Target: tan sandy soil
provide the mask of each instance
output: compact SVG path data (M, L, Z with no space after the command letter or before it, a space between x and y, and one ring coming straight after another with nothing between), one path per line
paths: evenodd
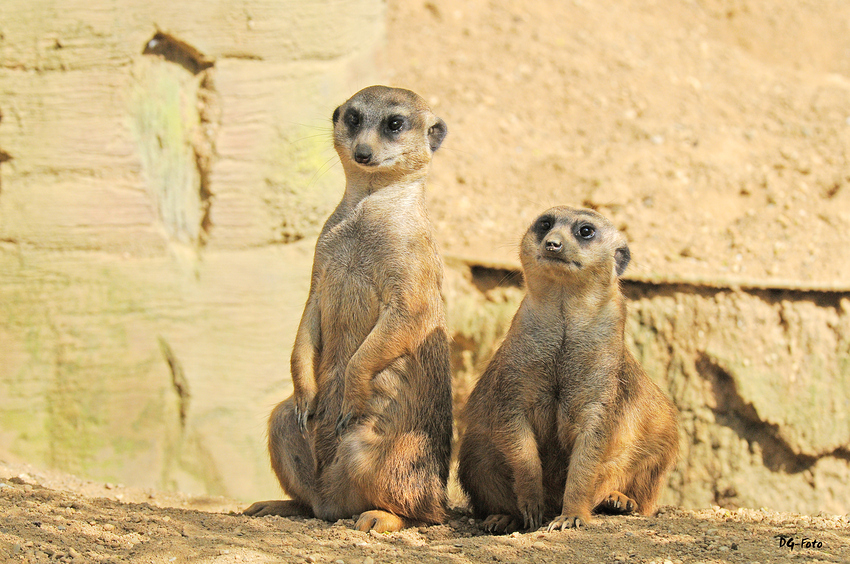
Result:
M0 462L0 562L128 562L151 563L188 562L228 563L245 562L319 562L357 564L455 562L534 562L687 563L850 562L850 525L846 516L804 516L761 509L728 510L717 508L692 511L664 506L657 517L623 516L599 516L588 529L549 533L540 531L499 536L484 535L469 516L456 511L448 525L412 528L392 534L364 533L353 530L353 519L330 523L315 519L267 517L249 518L238 514L240 503L220 498L200 498L94 483L56 472L42 472L25 465ZM794 547L781 546L783 537L794 541Z

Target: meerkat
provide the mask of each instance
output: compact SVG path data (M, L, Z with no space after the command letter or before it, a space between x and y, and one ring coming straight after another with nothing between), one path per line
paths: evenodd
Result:
M359 515L354 526L359 530L394 531L414 523L444 522L452 436L452 406L449 344L441 293L443 268L426 211L425 186L432 157L447 134L446 124L432 112L420 96L407 90L374 85L358 92L333 112L333 140L347 179L343 198L324 226L316 244L311 285L290 361L294 394L274 408L268 423L268 445L272 466L281 485L292 500L256 502L244 512L249 515L311 515L330 521Z
M591 510L619 513L653 514L667 472L674 466L678 451L677 413L672 403L648 377L624 343L626 307L618 281L631 259L627 242L608 220L594 211L555 206L536 219L522 239L520 255L527 291L504 340L470 394L465 410L466 427L459 450L459 479L486 531L502 533L524 528L537 529L549 519L548 531L583 526L591 522Z

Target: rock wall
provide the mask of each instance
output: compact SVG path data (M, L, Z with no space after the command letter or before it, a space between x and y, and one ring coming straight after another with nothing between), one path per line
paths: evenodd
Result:
M355 90L377 81L376 56L384 40L384 3L377 0L334 1L133 1L107 5L82 1L8 0L0 4L0 454L101 480L250 499L277 495L279 489L268 467L264 444L265 418L273 405L290 393L287 359L307 290L313 237L340 196L343 182L330 141L330 115Z

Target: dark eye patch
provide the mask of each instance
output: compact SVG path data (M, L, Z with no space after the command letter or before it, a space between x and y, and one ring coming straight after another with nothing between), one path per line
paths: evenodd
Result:
M539 240L550 231L553 227L555 223L554 219L550 216L540 216L535 223L533 229Z
M353 109L349 109L345 115L345 123L349 128L353 130L358 128L362 121L362 116L358 111Z

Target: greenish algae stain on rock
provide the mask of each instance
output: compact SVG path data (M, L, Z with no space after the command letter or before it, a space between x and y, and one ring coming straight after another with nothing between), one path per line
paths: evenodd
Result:
M291 243L307 237L318 235L324 222L341 199L345 183L336 153L333 148L331 119L329 115L326 120L317 121L316 125L290 124L291 129L280 132L280 136L270 147L270 161L276 163L275 167L269 170L265 179L265 201L277 224L274 243Z
M162 360L154 342L145 344L138 339L150 330L155 333L155 322L141 315L137 325L117 322L114 316L119 313L131 315L142 310L140 299L159 290L151 286L139 288L130 271L124 277L114 268L99 268L96 259L88 267L78 270L68 264L22 264L16 261L1 261L6 269L24 281L13 293L5 292L2 300L15 314L6 316L9 338L15 345L19 378L4 378L7 401L0 418L4 432L17 434L11 445L11 451L31 459L34 452L40 452L41 461L64 471L121 482L131 461L160 459L163 448L153 437L168 439L178 424L176 411L168 406L171 396ZM54 284L44 284L45 280L61 281ZM45 378L32 378L40 372Z
M169 236L180 242L195 244L200 241L204 208L201 180L195 145L202 136L199 97L203 77L194 75L182 67L154 57L139 59L134 68L134 78L129 98L131 125L136 140L148 191L157 209L159 217Z

